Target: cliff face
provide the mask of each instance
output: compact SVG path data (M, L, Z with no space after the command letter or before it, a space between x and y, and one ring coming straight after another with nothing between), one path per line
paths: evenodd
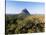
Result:
M30 15L30 14L26 8L22 10L22 14Z

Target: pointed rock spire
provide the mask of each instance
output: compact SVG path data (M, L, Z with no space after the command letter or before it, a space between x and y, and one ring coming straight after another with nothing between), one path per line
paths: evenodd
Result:
M30 14L26 8L22 10L22 13L28 15Z

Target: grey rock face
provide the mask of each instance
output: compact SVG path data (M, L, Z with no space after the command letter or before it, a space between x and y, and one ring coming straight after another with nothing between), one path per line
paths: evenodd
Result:
M26 8L22 10L22 14L30 15L30 14Z

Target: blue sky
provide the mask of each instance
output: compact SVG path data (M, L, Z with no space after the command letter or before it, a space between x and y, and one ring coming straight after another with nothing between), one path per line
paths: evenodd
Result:
M44 14L44 3L40 2L25 2L21 1L23 2L19 1L6 1L6 14L18 14L22 12L22 10L26 8L29 12L31 14Z

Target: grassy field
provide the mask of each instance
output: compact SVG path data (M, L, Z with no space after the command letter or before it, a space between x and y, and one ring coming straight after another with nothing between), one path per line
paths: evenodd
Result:
M6 15L5 26L5 33L8 34L16 34L29 33L33 33L44 32L45 28L44 30L45 24L45 19L44 15L24 15L18 14L20 15Z

